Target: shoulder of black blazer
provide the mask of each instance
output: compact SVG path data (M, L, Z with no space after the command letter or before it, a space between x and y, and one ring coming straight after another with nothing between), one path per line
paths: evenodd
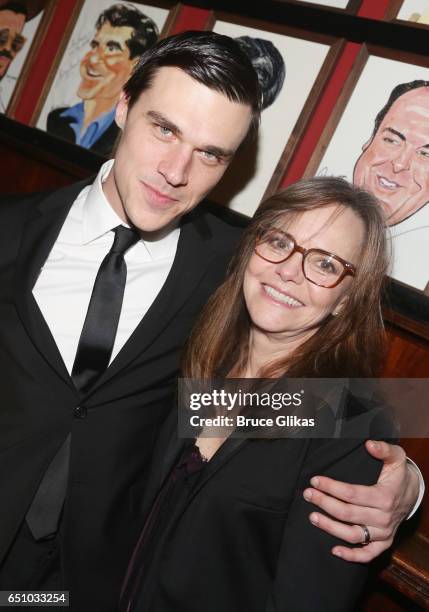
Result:
M23 229L29 221L43 211L45 202L49 202L49 206L64 210L66 215L68 209L72 204L83 188L92 183L94 176L55 190L26 194L12 194L0 195L0 254L4 249L10 257L18 251L21 239Z
M192 224L197 230L202 239L207 240L214 239L216 243L216 249L231 251L231 248L236 246L238 240L249 221L248 218L220 206L207 201L203 201L194 209L183 217L180 224L182 229L186 231L187 224Z

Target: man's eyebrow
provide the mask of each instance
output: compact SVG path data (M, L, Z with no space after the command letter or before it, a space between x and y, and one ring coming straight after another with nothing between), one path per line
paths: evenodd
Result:
M200 149L213 155L220 158L228 159L234 156L235 151L229 149L225 149L214 145L206 145L208 146L204 146L200 147Z
M406 137L400 132L394 129L394 128L387 127L382 131L387 131L395 135L403 141L406 142Z
M115 47L120 50L123 50L123 48L121 44L118 41L114 40L108 40L106 44L106 46L111 46Z
M164 127L168 129L176 135L181 137L182 133L180 128L160 113L156 111L147 111L147 116Z
M388 127L384 129L398 136L402 141L406 142L406 138L403 134L396 130ZM424 145L418 148L429 148L429 143Z

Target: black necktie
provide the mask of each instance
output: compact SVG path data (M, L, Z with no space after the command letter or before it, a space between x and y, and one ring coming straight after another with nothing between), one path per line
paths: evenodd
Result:
M72 378L77 388L82 394L88 391L92 385L108 367L115 339L122 305L127 273L124 257L125 252L140 239L137 232L119 225L114 231L115 235L113 244L109 252L102 261L95 280L72 371ZM56 532L65 497L70 453L70 433L50 464L40 484L26 517L27 524L36 540L48 537Z
M72 371L72 379L81 393L85 393L97 379L108 367L116 335L122 304L127 274L127 269L124 257L125 252L139 240L139 236L137 232L119 225L114 231L115 237L112 247L102 262L96 277L85 320L79 342Z

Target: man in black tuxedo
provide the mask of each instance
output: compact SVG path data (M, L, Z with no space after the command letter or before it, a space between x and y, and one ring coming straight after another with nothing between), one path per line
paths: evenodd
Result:
M240 144L257 126L260 106L259 87L250 63L233 40L213 33L189 32L162 41L146 53L127 84L116 111L116 120L123 133L114 161L104 164L93 184L80 183L44 196L29 196L7 202L1 207L0 240L0 357L2 412L0 432L0 486L2 493L0 543L0 589L67 588L73 611L108 612L115 609L122 577L141 526L140 501L147 477L147 465L160 424L172 406L180 352L198 312L222 278L241 231L210 212L205 204L197 205L218 182ZM417 496L417 476L407 467L401 448L379 449L387 458L384 469L385 493L374 493L374 487L356 492L356 503L348 505L354 521L371 525L371 537L384 548ZM319 500L322 508L328 498L333 517L341 501L325 496ZM329 482L331 493L341 498L341 483ZM379 511L391 499L395 510ZM324 528L339 529L343 526L335 521ZM367 496L377 500L367 509ZM356 542L356 532L344 538ZM390 527L381 528L386 516Z

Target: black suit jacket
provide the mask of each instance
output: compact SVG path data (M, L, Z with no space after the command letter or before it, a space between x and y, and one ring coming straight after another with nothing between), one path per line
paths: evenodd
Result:
M75 133L71 126L73 119L70 117L64 117L60 115L69 107L63 107L52 110L48 115L47 120L47 131L62 139L75 143L76 141ZM110 157L117 139L120 131L115 121L112 121L109 127L89 149L105 157Z
M82 612L107 612L114 609L127 561L141 525L140 502L145 483L148 463L160 425L171 406L180 353L195 318L222 277L241 230L231 226L207 211L204 204L183 219L177 251L170 274L147 314L104 374L87 395L80 397L66 369L54 340L31 292L40 270L54 243L72 203L84 185L80 183L45 196L32 196L10 199L0 204L0 421L0 489L2 496L0 507L0 565L21 524L48 465L67 435L71 432L71 461L65 510L62 552L66 588L71 592L72 610Z
M137 607L132 607L133 612L220 612L335 612L355 609L356 600L363 586L368 570L366 565L346 562L332 555L330 551L340 541L313 526L309 520L310 511L318 509L303 499L302 493L313 475L327 475L350 483L371 484L377 481L381 464L367 453L362 441L354 439L291 439L258 440L230 438L220 448L203 470L188 499L174 509L156 575L144 584ZM164 426L154 453L152 468L143 510L147 514L159 489L181 452L184 441L177 438L175 417L170 416ZM382 433L371 428L373 436L380 438Z

